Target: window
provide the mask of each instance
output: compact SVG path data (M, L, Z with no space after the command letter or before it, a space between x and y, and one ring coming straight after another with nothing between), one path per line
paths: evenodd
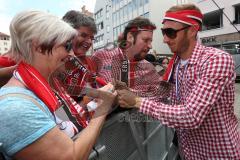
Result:
M4 46L7 46L7 42L4 42Z
M115 18L116 21L119 20L120 16L119 15L119 11L116 12L116 18L115 16L116 20Z
M144 0L146 5L147 4L149 3L149 0Z
M109 12L110 10L110 6L108 5L106 5L106 12Z
M128 8L127 4L124 8L124 15L127 16L128 14Z
M142 7L144 2L143 1L145 0L139 0L139 7Z
M117 36L121 33L120 26L118 26L117 29Z
M113 30L113 34L114 40L115 40L117 36L116 29L115 27Z
M223 16L222 10L219 10L215 11L205 14L203 20L203 26L202 30L209 30L213 29L220 28L223 26L223 18L222 14Z
M123 25L121 25L119 26L120 30L119 34L123 32L122 31Z
M104 34L100 35L96 37L95 38L95 42L93 43L103 43L104 39L103 41Z
M120 15L119 13L120 18L123 18L124 14L123 12L123 8L120 9Z
M103 29L104 27L103 22L101 22L97 24L97 30L99 31Z
M101 8L100 10L95 13L95 19L97 19L101 17L102 17L102 12L103 12Z
M100 24L101 31L104 27L103 24L103 22L100 23Z
M116 17L115 19L116 15L115 11L112 15L112 19L114 23L115 21Z
M236 24L240 24L240 4L239 4L235 6L235 19L234 23Z
M107 29L108 34L110 31L110 26L108 24Z
M132 11L132 3L131 1L128 5L128 13L131 13Z
M132 11L134 11L137 7L137 1L136 0L132 0Z
M115 5L116 5L116 0L112 0L112 4Z
M117 26L120 22L120 11L117 11L116 14L116 19L115 23Z
M239 51L240 44L224 44L222 47L223 50L231 54L240 54L240 49Z

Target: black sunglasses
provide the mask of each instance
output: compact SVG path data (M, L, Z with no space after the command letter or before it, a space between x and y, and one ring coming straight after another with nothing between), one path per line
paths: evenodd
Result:
M164 28L160 29L162 30L162 35L164 36L165 35L170 38L173 39L175 39L177 36L177 32L182 31L180 30L184 30L190 27L191 26L187 26L180 29L176 29L178 30L171 28Z
M72 41L67 41L64 45L65 50L68 52L70 52L72 49Z

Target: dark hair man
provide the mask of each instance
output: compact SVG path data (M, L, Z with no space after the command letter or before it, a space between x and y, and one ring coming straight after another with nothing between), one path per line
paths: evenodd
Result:
M144 59L149 51L152 47L153 31L157 28L149 19L141 17L137 17L129 22L125 28L123 34L119 36L119 47L112 50L102 50L95 52L92 58L96 62L97 66L97 74L106 79L106 81L110 82L114 79L120 80L125 82L131 90L135 92L135 93L144 97L150 97L159 100L161 96L158 93L158 98L154 97L157 95L161 78L158 74L153 65L149 62Z

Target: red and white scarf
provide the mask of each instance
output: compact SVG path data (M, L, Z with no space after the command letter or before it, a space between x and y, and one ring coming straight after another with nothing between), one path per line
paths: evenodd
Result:
M173 74L173 70L175 61L176 61L177 55L175 52L174 54L170 60L166 70L164 74L162 79L165 81L168 81L168 83L170 79L172 74Z
M16 69L15 73L14 73L19 80L24 83L26 87L37 95L37 97L41 99L46 105L49 109L51 113L55 116L55 112L60 106L59 100L58 99L56 95L47 81L34 67L26 63L22 62L20 62ZM69 118L72 122L73 123L68 122L69 126L67 128L63 129L59 128L62 130L71 137L77 133L82 130L81 129L86 127L88 123L87 119L85 117L85 112L83 108L78 104L63 90L61 90L60 100L64 102L64 107L69 109L69 114L71 118ZM58 121L55 122L60 126L63 121L58 118L59 117L55 117ZM64 87L58 86L59 88L63 88ZM74 118L73 120L72 118L73 116Z
M43 76L32 66L26 63L22 62L20 62L16 69L16 73L20 79L25 85L28 89L35 93L47 106L52 113L59 107L59 104L57 99L49 84Z
M11 58L3 56L0 56L0 67L8 67L16 65L16 62L11 59Z

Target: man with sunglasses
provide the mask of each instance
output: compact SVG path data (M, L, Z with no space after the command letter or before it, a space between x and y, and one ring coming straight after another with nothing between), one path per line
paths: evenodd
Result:
M164 18L162 31L164 39L163 41L167 44L176 57L173 61L167 79L173 86L171 97L171 105L152 101L146 98L142 98L137 96L125 89L117 91L120 105L127 108L134 107L138 108L140 112L150 115L160 120L163 124L176 129L180 150L181 157L186 160L191 159L240 159L240 136L237 130L238 122L234 112L234 83L235 79L234 64L233 60L230 54L215 48L210 47L206 47L197 42L197 34L201 27L203 16L199 8L192 4L185 4L171 7L166 13Z

